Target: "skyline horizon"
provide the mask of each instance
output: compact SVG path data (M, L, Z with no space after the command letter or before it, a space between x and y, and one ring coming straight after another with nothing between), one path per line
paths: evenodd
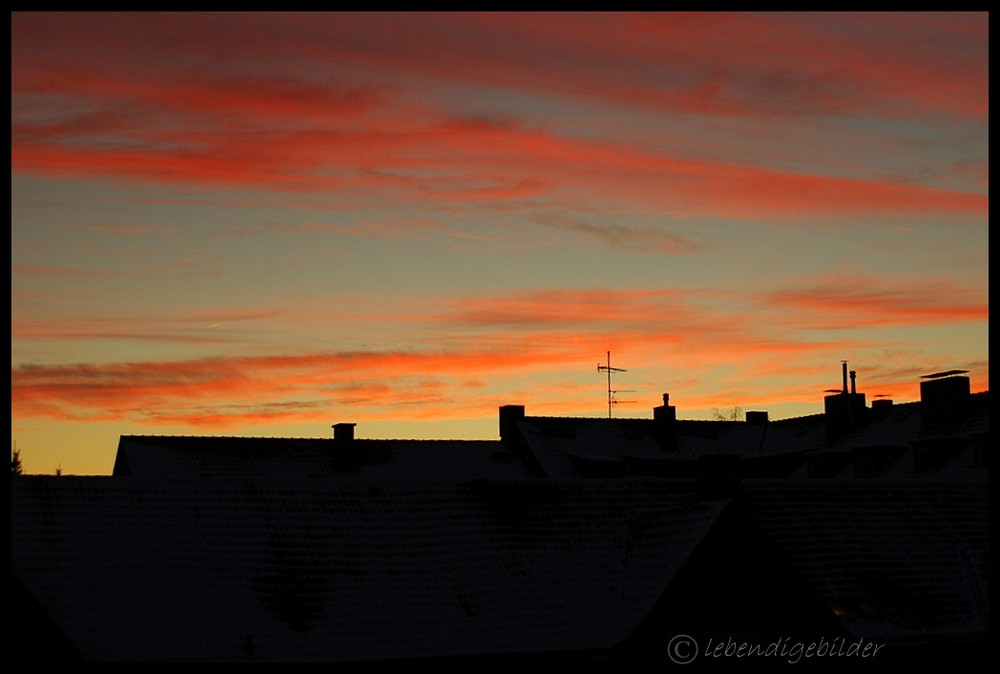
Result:
M117 440L127 437L180 437L277 439L333 439L337 426L348 425L352 427L350 438L360 440L467 442L490 441L500 442L500 438L496 414L493 419L494 431L490 436L446 437L442 435L427 435L408 437L365 434L364 427L368 425L364 419L349 421L342 420L329 424L328 431L325 436L309 435L288 436L232 434L220 432L210 433L121 433ZM745 409L739 405L729 407L713 407L709 410L699 409L692 418L678 413L677 421L687 422L760 423L759 419L751 422L750 415L763 412L769 422L793 421L801 418L824 415L824 410L812 411L772 417L770 409ZM497 408L522 405L529 418L556 418L617 421L647 420L654 418L655 408L650 407L644 416L627 413L634 408L606 416L594 413L532 415L531 405L514 402L509 402ZM889 401L893 406L918 404L922 401L919 396L914 400L899 400L887 395L876 394L869 399L867 393L859 388L856 392L866 397L866 409L872 409L875 402ZM920 380L936 379L958 375L965 376L970 373L965 370L949 370L920 376ZM105 473L65 473L60 463L52 473L65 476L90 476L111 475L111 468ZM23 469L24 457L17 446L15 437L12 453L18 455L24 475L44 475L49 473ZM824 397L848 392L847 388L824 389ZM988 386L982 390L970 387L970 396L989 394ZM850 370L851 379L850 392L855 393L855 370ZM661 399L661 404L668 404L669 392L665 392ZM444 420L439 423L445 427L456 420ZM118 444L116 444L112 462L117 453Z

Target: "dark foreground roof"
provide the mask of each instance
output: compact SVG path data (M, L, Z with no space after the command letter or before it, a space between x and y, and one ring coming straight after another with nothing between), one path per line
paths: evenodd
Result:
M12 480L12 570L87 661L357 661L453 655L599 649L614 646L635 629L725 506L726 501L698 502L679 485L657 480L583 481L357 481L152 479L24 477Z
M984 482L951 482L911 480L836 481L756 481L744 485L744 494L763 532L817 596L831 608L851 634L885 640L934 639L988 635L988 485Z
M574 419L525 416L523 406L500 407L500 441L355 440L352 423L336 425L333 439L121 436L113 477L20 477L11 479L11 586L17 625L39 655L96 661L261 662L313 661L411 665L415 660L471 664L588 659L670 666L669 638L680 633L718 640L741 634L761 640L780 638L858 638L887 644L886 654L925 666L932 655L943 665L988 646L988 394L951 396L955 381L930 385L926 402L866 407L855 394L830 396L827 414L767 423L759 412L744 422L678 421L665 405L650 419Z

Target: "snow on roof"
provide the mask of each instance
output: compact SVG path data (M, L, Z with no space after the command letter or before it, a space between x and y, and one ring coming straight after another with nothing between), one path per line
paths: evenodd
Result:
M667 481L629 479L609 481L368 480L196 479L27 476L11 480L11 568L89 661L357 661L428 656L608 648L632 633L728 502L699 503Z
M757 424L735 421L681 421L677 423L678 451L688 456L697 456L708 453L725 453L739 455L746 458L806 451L823 445L825 439L823 418L820 414L812 416L773 421Z
M830 447L835 450L856 447L879 446L883 447L892 446L906 447L913 440L920 436L922 417L919 403L908 403L892 406L884 418L858 427Z
M522 436L549 477L559 478L579 476L571 457L591 462L617 463L627 458L654 460L665 460L670 458L653 435L652 420L630 419L562 418L550 417L528 417L516 423Z
M833 466L833 472L823 477L834 479L854 479L860 477L877 477L887 479L923 479L988 481L988 469L977 459L975 441L988 435L988 410L983 409L975 412L960 426L943 434L927 435L923 427L920 403L905 403L890 407L885 416L855 429L832 445L815 449L805 455L805 462L793 473L792 477L805 478L810 476L809 461L838 456L839 460L828 461L828 468ZM935 446L942 453L934 468L918 468L916 454L920 447ZM875 469L862 475L858 474L858 456L868 456L875 460Z
M846 627L857 636L893 638L926 635L985 634L988 630L988 576L986 571L988 542L988 484L915 480L895 481L882 480L822 482L789 480L760 482L743 485L767 536L785 553L803 579L841 616Z
M515 422L520 434L549 477L580 477L578 462L583 461L592 466L607 465L609 474L614 474L612 465L632 460L665 464L688 461L709 454L732 454L747 458L800 454L823 446L826 440L822 414L758 424L734 421L679 420L673 426L676 437L676 450L667 450L657 436L657 421L649 419L621 419L530 417Z
M328 438L274 438L187 436L121 436L115 468L115 475L186 477L358 478L483 478L510 479L528 476L528 471L500 441L442 440L375 440L359 439L343 442Z

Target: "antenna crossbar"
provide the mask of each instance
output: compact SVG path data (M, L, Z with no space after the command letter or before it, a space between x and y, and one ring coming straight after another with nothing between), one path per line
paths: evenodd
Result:
M597 364L597 372L607 372L607 389L608 411L608 417L612 418L612 408L615 403L613 400L613 395L616 391L612 387L612 373L617 372L626 372L626 369L613 367L611 366L610 357L610 350L607 353L607 364Z

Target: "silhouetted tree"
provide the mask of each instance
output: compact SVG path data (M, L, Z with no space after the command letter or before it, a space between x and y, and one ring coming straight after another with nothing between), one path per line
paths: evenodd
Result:
M11 456L11 475L23 475L23 468L20 456L20 450L14 449Z
M713 420L720 421L739 421L743 416L743 410L739 405L723 411L718 408L713 408Z

